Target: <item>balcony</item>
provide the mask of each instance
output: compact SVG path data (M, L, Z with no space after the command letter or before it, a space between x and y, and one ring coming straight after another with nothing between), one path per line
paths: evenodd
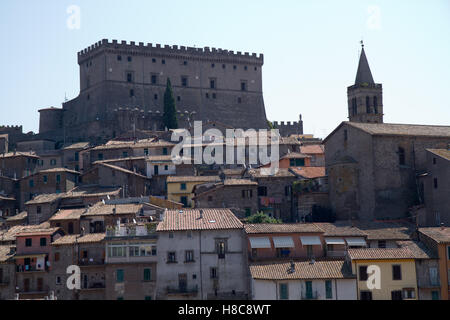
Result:
M49 268L47 266L38 268L36 265L17 265L16 268L16 272L20 273L23 272L44 272L49 271Z
M119 226L111 227L106 230L106 237L110 238L119 237L156 237L156 223L147 223L149 224L135 225L123 225Z
M79 261L79 266L100 266L105 264L105 263L104 259L96 258L81 258Z
M90 291L96 290L100 290L105 289L105 283L103 282L93 282L82 286L81 289L82 290L92 290Z
M198 287L196 284L195 286L189 287L182 287L184 286L176 287L167 287L167 295L173 295L192 296L196 296L198 292Z

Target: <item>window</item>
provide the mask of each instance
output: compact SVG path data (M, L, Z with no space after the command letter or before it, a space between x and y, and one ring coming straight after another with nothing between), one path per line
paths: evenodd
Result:
M151 76L151 84L157 84L158 80L157 82L157 75L153 74Z
M187 61L183 61L183 65L187 65L189 63Z
M161 62L163 64L167 63L166 62L165 59L162 59Z
M289 298L288 295L288 284L286 283L280 283L279 286L279 294L280 300L287 300Z
M168 151L168 149L167 148L163 148L163 155L167 155Z
M144 155L149 155L149 152L147 148L145 149L144 150Z
M129 94L130 97L134 97L134 90L132 89L130 89Z
M177 101L181 101L181 97L179 96L177 96Z
M50 165L54 165L52 166L56 165L56 159L51 159L50 161Z
M238 103L240 104L242 101L241 97L238 97Z
M208 196L207 200L209 201L207 202L212 202L213 201L213 197L212 196Z
M366 100L366 111L369 115L371 113L370 110L371 112L370 107L370 99L367 95Z
M236 70L237 68L237 66L235 65L233 65L233 69Z
M169 238L173 238L172 239L174 238L174 233L173 232L169 232Z
M242 190L242 198L252 198L252 190Z
M187 238L192 238L192 231L191 230L187 230L186 234L187 236Z
M401 147L398 148L398 153L399 165L405 165L405 150Z
M182 203L184 207L187 207L188 205L188 198L185 196L181 196L180 198L180 202Z
M247 82L245 81L241 81L241 91L247 91Z
M327 299L331 299L333 298L332 293L332 281L330 280L326 280L325 282L326 298Z
M152 58L152 63L156 63L156 59L154 58Z
M56 175L56 183L60 183L61 181L61 177L58 173L58 175Z
M144 276L143 274L144 279L142 280L147 281L151 281L151 269L149 268L145 268L144 271Z
M41 247L45 247L47 244L47 239L45 238L40 238L40 245Z
M359 269L359 281L367 281L368 277L367 270L367 266L360 266Z
M209 93L206 93L205 96L208 100L209 98Z
M116 272L116 282L123 282L124 280L124 270L122 269L117 269Z
M149 301L147 300L152 300L152 297L150 296L145 296L144 300Z
M261 187L258 187L258 196L267 196L267 187L263 186L259 186Z
M214 62L213 64L212 62L211 67L214 68L215 66Z
M32 245L32 239L30 238L26 238L25 241L25 246L27 247L31 247Z
M127 158L128 156L128 152L124 151L123 154L123 158Z
M379 240L378 243L378 248L386 248L386 241L384 240Z
M48 176L46 175L44 175L43 178L43 183L46 184L47 184L48 180Z
M188 85L188 78L186 76L182 76L181 79L181 84L183 87L187 87Z
M189 250L185 251L185 262L194 262L194 252L192 250Z
M352 98L352 115L357 115L357 102L356 98Z
M34 187L34 180L32 179L30 179L29 183L29 187L32 188Z
M212 93L212 98L214 99L218 98L217 97L216 93Z
M225 258L225 254L227 250L227 240L225 239L219 239L221 240L216 240L216 251L218 255L219 259L221 259Z
M131 72L128 72L126 75L127 79L127 83L128 81L129 83L133 82L133 76Z
M210 79L210 88L212 89L216 89L216 79Z
M222 68L225 69L226 67L226 65L224 64L222 64Z
M54 256L54 260L55 262L59 261L60 257L60 253L59 252L55 252Z
M404 288L403 291L403 298L406 299L415 299L415 289L413 288Z
M55 280L57 281L55 281L57 285L60 285L61 283L61 277L59 276L57 276Z
M211 267L210 270L210 278L213 279L217 279L218 277L217 268L215 267Z
M118 55L117 58L118 61L121 61L122 59L121 55Z
M37 214L41 214L42 210L41 206L37 206L36 208L36 212Z
M154 94L154 100L158 100L158 94Z
M401 271L401 266L399 265L394 265L392 266L393 280L402 280Z
M348 134L347 130L344 130L344 141L347 141L348 139Z
M307 245L306 247L307 251L307 255L308 259L314 258L313 257L313 246L311 245Z
M248 68L247 66L246 66L244 66L244 70L246 70L247 72Z
M437 178L434 178L433 181L434 189L437 189L438 187L438 182Z
M180 188L182 190L186 190L186 183L181 183Z
M75 161L79 161L79 152L75 152L74 155L74 159Z
M132 61L132 57L130 56L127 57L128 62L131 62Z
M374 96L373 99L374 109L374 113L377 114L378 114L378 107L377 96Z
M439 300L439 291L433 291L431 292L432 298L432 300Z
M176 253L174 252L168 252L167 261L169 263L176 263Z
M290 249L288 248L277 248L276 253L277 258L286 258L290 256Z
M360 294L360 300L372 300L372 292L368 291L361 291Z
M98 160L103 160L103 158L104 158L102 153L99 153L98 156Z

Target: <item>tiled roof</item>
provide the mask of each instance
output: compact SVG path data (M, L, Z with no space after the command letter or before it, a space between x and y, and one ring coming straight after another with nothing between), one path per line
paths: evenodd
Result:
M448 149L425 149L428 151L443 158L447 160L450 160L450 150Z
M310 156L306 154L295 152L290 152L280 158L283 159L291 159L306 158L310 158Z
M254 181L247 179L225 179L223 183L224 183L225 186L240 185L258 185L258 183Z
M41 235L51 235L58 231L61 228L57 227L53 227L55 228L42 228L26 229L21 231L16 234L16 237L21 236Z
M217 182L221 180L219 176L169 176L168 175L167 180L168 183L173 182Z
M239 219L228 209L206 209L193 209L171 210L167 210L164 214L164 220L158 224L157 231L170 231L193 230L209 230L232 229L242 229L243 225ZM202 218L200 210L202 213Z
M410 240L410 235L414 228L414 226L410 224L403 223L389 222L354 222L355 227L356 226L366 234L368 240Z
M55 194L41 194L34 197L33 199L26 202L25 205L38 204L46 203L50 203L58 200L62 198L63 196L63 194L59 194L53 193Z
M147 158L144 156L136 156L134 157L129 157L119 158L100 160L94 161L93 164L102 163L113 163L127 161L140 160L144 160Z
M76 174L80 174L80 172L72 170L65 168L49 168L51 169L41 170L37 173L53 173L64 172Z
M83 236L79 235L80 234L72 235L67 235L60 238L51 243L53 244L52 245L58 246L59 245L70 245L76 243L95 243L103 241L105 237L105 233L90 233Z
M286 168L279 168L277 172L273 175L266 175L262 174L262 170L265 168L259 168L257 169L250 169L248 172L252 177L257 178L268 178L287 177L295 177L295 175ZM266 168L264 169L268 169L270 168Z
M8 223L9 222L14 221L19 221L27 218L28 214L26 211L24 211L18 214L7 218Z
M120 215L121 214L138 214L141 210L143 206L142 204L103 204L103 202L99 202L94 205L87 210L82 216L105 215L113 215L113 210L115 209L116 214Z
M326 172L325 167L295 167L289 169L295 174L308 179L312 179L326 176Z
M377 123L365 123L349 122L344 122L344 123L364 131L371 135L394 135L417 136L442 137L450 137L450 126L425 125L407 124L399 124Z
M89 142L79 142L66 146L68 147L64 147L64 150L77 149L84 149L89 147Z
M96 197L100 197L109 195L111 196L115 196L120 194L121 188L119 187L103 187L95 186L93 187L77 187L65 193L63 197L66 198L73 198Z
M412 253L416 259L437 259L438 257L433 254L423 243L414 241L397 241L397 243L400 247L409 249Z
M146 160L152 162L173 162L174 160L186 162L190 162L192 161L190 158L186 157L182 157L178 156L174 158L170 155L151 155L146 157Z
M11 248L13 248L12 246L6 245L0 245L0 262L5 262L9 259L15 255L13 253L11 256Z
M342 237L347 236L355 236L364 237L366 234L362 231L356 227L352 227L352 226L345 223L338 223L340 222L330 223L325 222L323 223L313 223L316 225L321 229L324 231L324 236L338 236Z
M80 217L86 210L85 208L80 208L82 209L61 209L54 215L48 220L50 221L63 220L78 220Z
M8 158L17 157L21 157L26 156L24 157L40 158L33 152L10 152L8 153L0 154L0 158Z
M415 256L408 248L405 247L401 248L374 248L352 249L348 249L348 253L349 257L353 260L372 260L395 259L414 259Z
M3 241L14 241L16 237L16 235L22 232L30 231L34 230L47 229L51 226L48 222L45 222L39 225L30 225L22 226L24 225L14 226L7 230L1 231L0 232L0 240Z
M17 200L13 197L9 197L1 195L0 196L0 200L5 201L14 201Z
M291 270L291 262L270 262L254 263L249 266L252 279L275 280L303 279L307 280L322 279L335 279L352 278L351 271L349 267L344 260L327 260L317 261L317 260L313 263L306 261L293 261L295 267L293 273Z
M287 223L280 224L276 224L263 223L259 224L244 224L244 227L247 234L270 233L321 233L324 231L313 223L299 223L285 224Z
M300 152L304 154L324 154L324 145L320 144L314 144L310 145L302 145L300 148Z
M132 141L109 141L107 144L98 146L92 149L95 150L115 149L126 148L134 148L157 147L170 147L175 145L174 143L170 142L160 139L151 138L149 139L143 139L136 141L138 142Z
M143 178L148 179L147 177L136 172L134 172L130 170L117 166L105 163L97 163L97 165L103 166L109 168L113 170L122 172L128 174L137 176Z
M432 239L438 243L450 243L450 228L448 227L440 228L442 227L428 227L426 228L419 228L419 232L420 232Z

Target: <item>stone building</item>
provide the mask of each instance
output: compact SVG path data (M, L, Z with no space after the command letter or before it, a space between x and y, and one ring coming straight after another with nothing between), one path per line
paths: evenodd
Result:
M207 188L198 188L203 185L197 185L194 189L195 196L192 198L195 203L195 208L228 208L239 218L244 218L258 212L257 182L246 179L226 179L222 182L218 182Z
M446 226L450 226L450 149L446 148L447 149L427 149L426 158L426 173L422 179L424 203L426 208L426 226L440 226L442 222Z
M63 167L70 169L70 170L79 171L82 166L80 163L82 158L80 157L80 153L85 150L89 149L89 143L87 142L78 142L80 143L76 143L68 145L63 148L62 149L62 163Z
M0 300L6 300L13 299L15 294L15 288L16 278L15 280L16 269L14 261L15 246L7 245L0 245Z
M49 108L40 110L40 135L57 137L62 140L63 135L67 141L85 141L98 142L117 136L130 129L130 122L135 129L162 129L161 116L163 109L163 97L167 79L171 80L177 107L179 122L186 126L195 111L195 120L219 120L236 128L267 128L266 118L262 90L262 76L263 54L258 55L213 48L197 48L146 44L142 43L109 41L105 39L78 53L78 62L80 70L80 92L78 97L63 104L63 109Z
M248 290L246 243L242 224L236 216L228 209L183 209L183 210L167 210L157 228L158 238L158 264L157 299L209 300L218 299L248 299L249 288Z
M101 300L105 299L105 246L104 241L105 237L105 233L93 233L91 234L79 234L67 235L53 241L51 245L52 251L52 267L50 275L49 288L54 294L58 300ZM72 265L80 266L80 289L69 289L67 286L67 280L70 275L67 271L67 268Z
M37 165L39 157L35 153L25 152L8 152L10 153L0 154L0 176L3 176L11 178L18 179L25 177L33 173L37 170Z
M105 241L107 253L106 260L106 299L113 300L152 300L156 299L156 288L158 276L157 269L157 264L159 252L157 245L158 236L156 232L156 223L138 223L136 224L119 224L107 230Z
M410 207L420 203L422 197L417 175L427 169L426 148L442 148L447 146L450 141L450 127L446 126L343 122L324 140L325 148L325 154L330 194L330 201L338 219L359 219L364 220L405 218Z

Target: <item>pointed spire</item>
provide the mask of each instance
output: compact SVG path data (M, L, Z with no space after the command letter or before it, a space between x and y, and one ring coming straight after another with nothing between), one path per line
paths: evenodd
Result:
M358 68L356 77L355 84L361 84L363 83L374 84L374 82L368 62L365 54L363 41L361 41L362 50L361 53Z

